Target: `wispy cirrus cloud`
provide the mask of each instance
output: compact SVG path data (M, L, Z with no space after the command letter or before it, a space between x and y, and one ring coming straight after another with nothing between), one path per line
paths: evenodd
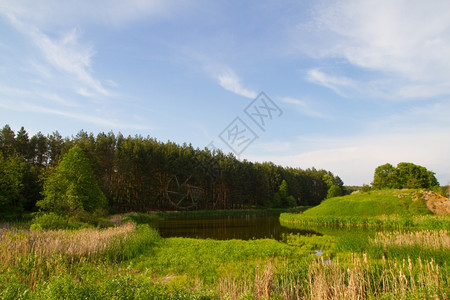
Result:
M241 80L235 73L234 71L227 67L226 69L216 74L215 77L219 85L224 88L224 89L244 97L252 99L257 97L258 93L250 89L246 88L242 85Z
M117 120L110 118L101 117L96 115L90 114L83 112L78 112L45 107L46 106L32 104L24 102L10 101L0 101L0 107L5 109L23 112L41 113L49 115L59 116L72 119L78 121L99 125L107 128L124 129L145 130L149 130L154 128L147 126L140 124L127 123Z
M30 1L24 0L3 0L0 4L1 11L6 15L20 16L41 28L64 24L76 23L80 21L104 24L118 26L127 24L146 17L161 18L167 18L172 16L178 11L183 11L194 8L194 1L158 0L143 1L141 0L130 0L126 1L116 0L100 0L81 3L76 0L68 0L64 1L54 0Z
M367 1L351 0L349 1L326 1L318 2L313 9L312 20L299 24L293 34L297 49L301 50L318 59L342 59L352 66L368 72L372 75L368 80L348 73L348 78L363 86L373 85L387 97L410 99L450 95L450 84L447 79L450 75L450 2L445 0L437 0L432 3L421 1ZM313 71L308 74L311 80L339 92L341 84L348 84L325 76L323 72ZM389 84L376 85L379 79L385 79Z
M33 63L34 66L40 66L40 70L46 69L46 73L39 72L46 78L51 77L51 71L48 67L49 66L58 72L63 74L71 79L71 87L77 91L81 90L90 91L90 95L110 96L111 94L103 85L100 80L94 77L92 73L92 58L95 52L92 46L80 43L80 34L77 29L73 29L63 35L58 39L53 39L34 26L21 21L14 16L11 16L10 20L17 30L21 32L25 36L29 37L31 42L35 45L42 55L45 60L47 67L44 67L44 62L37 63ZM86 96L86 92L79 95Z
M307 72L306 79L311 82L324 86L334 91L338 94L345 97L346 93L344 91L345 89L354 88L356 84L349 78L345 77L341 77L329 75L318 69L312 69Z
M282 96L281 101L294 107L301 113L309 116L328 119L330 117L326 115L313 109L310 104L306 101L295 98L289 97L283 97Z

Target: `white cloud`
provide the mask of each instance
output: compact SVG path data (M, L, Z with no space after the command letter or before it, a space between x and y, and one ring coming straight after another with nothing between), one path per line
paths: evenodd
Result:
M110 94L103 86L98 79L94 78L91 73L91 59L94 53L91 47L79 44L77 31L74 29L56 41L51 39L35 28L30 33L34 43L36 44L43 54L48 62L55 68L72 76L78 80L81 85L100 95L107 96Z
M57 25L66 24L75 24L81 21L85 21L117 26L148 17L157 17L164 18L171 17L176 11L183 11L194 7L193 2L189 1L161 0L150 0L146 1L138 0L106 0L86 1L82 3L77 0L68 0L64 1L54 0L30 1L24 0L4 0L0 5L0 11L5 15L10 16L19 16L41 28L45 28Z
M347 185L357 185L368 184L372 181L375 168L380 165L388 162L394 164L401 162L412 162L426 167L436 173L440 183L446 184L450 177L450 164L442 160L450 152L450 142L441 138L446 135L446 131L442 131L395 134L375 134L368 136L324 138L309 138L309 144L297 143L291 147L299 152L288 155L252 155L245 158L254 161L271 161L277 164L305 169L311 167L327 169L340 176ZM302 152L301 149L311 148L315 149Z
M305 101L290 97L284 97L280 99L282 100L281 101L287 104L294 106L297 110L303 114L314 117L323 118L329 118L329 117L322 113L315 110L310 107L311 105Z
M59 78L62 76L68 76L70 83L70 88L89 90L91 94L105 96L109 96L110 92L104 88L101 82L92 75L92 64L91 60L94 54L92 46L81 43L78 30L75 28L65 33L58 39L52 38L48 35L43 33L35 24L25 17L24 9L11 9L3 12L3 15L7 17L11 24L23 35L28 38L41 54L44 60L37 62L33 60L31 64L34 72L45 80Z
M222 86L224 89L239 95L249 98L253 99L256 98L258 94L254 91L246 88L242 86L240 78L235 74L233 70L226 68L225 70L219 73L215 76L220 86Z
M354 82L350 79L346 77L339 77L328 75L318 69L312 69L307 72L306 79L314 83L319 84L331 89L342 96L346 96L342 89L353 87L355 86Z
M385 88L385 93L404 98L423 98L450 94L450 84L447 79L450 75L450 2L445 0L428 2L424 1L395 1L385 0L367 1L351 0L347 1L323 2L315 7L313 22L307 26L301 24L296 32L298 47L316 58L343 58L351 64L365 70L378 72L379 76L387 78L396 83ZM310 74L319 84L323 78L320 73ZM339 86L332 82L328 87L339 91ZM325 80L324 85L330 82Z
M54 109L32 104L21 102L13 101L6 101L4 100L0 102L0 107L10 110L13 110L22 112L26 112L41 113L50 115L54 115L64 117L87 123L99 125L111 129L111 128L120 129L151 130L152 128L144 125L129 123L124 123L113 119L100 117L84 113L79 113L71 111L66 111L58 109Z

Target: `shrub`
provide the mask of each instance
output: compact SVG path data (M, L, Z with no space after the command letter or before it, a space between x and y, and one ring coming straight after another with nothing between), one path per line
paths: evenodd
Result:
M85 223L77 221L72 220L67 217L63 217L54 213L47 213L38 215L32 220L32 224L30 228L32 230L44 230L67 229L77 229L82 228L89 227L89 225Z

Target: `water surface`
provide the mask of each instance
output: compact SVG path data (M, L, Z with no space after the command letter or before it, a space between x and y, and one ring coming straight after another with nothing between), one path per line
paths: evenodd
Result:
M230 216L209 218L187 219L169 219L163 220L158 223L157 227L162 237L179 237L200 238L205 239L207 238L220 240L237 239L247 240L254 239L270 238L272 239L281 240L283 234L292 233L298 233L303 235L310 234L320 234L312 230L306 230L291 228L287 228L280 225L279 219L279 215L264 216L246 215L241 216Z

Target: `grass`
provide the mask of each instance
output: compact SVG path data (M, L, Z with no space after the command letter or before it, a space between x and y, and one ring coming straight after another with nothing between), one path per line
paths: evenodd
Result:
M155 230L144 224L125 223L119 226L103 229L61 230L55 231L31 231L11 226L0 229L0 299L343 299L449 299L448 255L449 241L448 231L421 230L413 232L409 230L376 232L375 227L369 230L329 227L313 228L323 236L286 235L282 242L270 239L245 241L241 240L218 241L209 239L161 238ZM134 216L137 221L146 223L149 216ZM429 222L429 216L420 216L422 222ZM315 254L316 250L323 250L323 255L319 258Z
M370 217L384 215L394 215L407 216L432 214L426 207L424 200L421 196L422 191L418 190L375 190L368 192L361 192L350 195L328 199L324 200L321 204L305 211L304 216L345 216Z
M427 231L409 232L378 232L375 237L371 239L371 243L378 246L382 246L386 248L393 247L422 247L420 248L448 251L450 251L450 233L446 230L435 231L425 230Z
M334 226L339 227L358 227L387 228L385 229L394 228L411 228L430 229L434 230L441 229L450 230L450 216L446 215L402 216L400 215L383 215L370 217L354 216L330 216L326 215L322 216L314 216L303 214L296 214L284 213L280 215L280 221L283 226L306 225Z
M434 215L427 209L423 195L423 191L419 190L377 190L364 193L357 193L350 195L328 199L324 201L319 205L297 214L289 213L282 213L280 216L280 222L284 225L316 225L327 226L352 227L395 228L415 228L436 230L437 229L450 230L450 217L445 215Z

